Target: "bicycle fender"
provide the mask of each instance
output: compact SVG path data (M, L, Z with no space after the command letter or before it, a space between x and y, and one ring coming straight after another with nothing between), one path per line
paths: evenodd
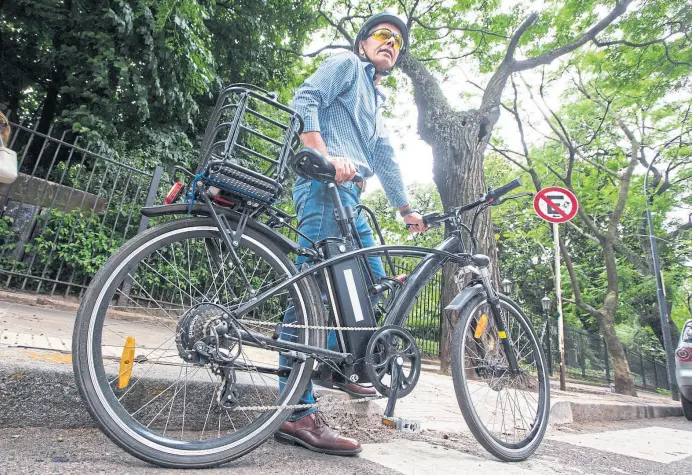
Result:
M460 312L469 301L476 295L483 292L483 286L480 284L475 284L475 285L462 289L445 308L444 311Z
M205 205L194 205L191 211L187 204L183 203L179 204L143 207L141 210L142 215L149 217L156 217L170 215L181 215L186 214L196 216L200 216L209 217L210 213ZM246 226L266 236L280 247L283 252L290 253L296 253L299 248L298 244L266 225L253 219L247 219ZM225 215L228 221L232 224L237 224L241 218L240 214L231 210L220 208L217 213Z

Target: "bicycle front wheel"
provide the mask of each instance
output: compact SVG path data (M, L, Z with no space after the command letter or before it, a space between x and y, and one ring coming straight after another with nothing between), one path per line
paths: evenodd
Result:
M477 295L463 309L455 328L453 339L452 367L455 390L461 411L473 435L486 450L503 461L521 461L530 456L541 444L548 422L550 404L549 378L545 359L537 337L528 319L515 303L505 296L500 296L501 315L510 347L515 354L520 370L516 373L511 372L491 307L485 296Z
M101 429L122 448L142 459L161 466L187 468L215 466L243 455L267 439L287 417L309 381L313 360L291 360L280 367L278 351L241 344L231 336L219 337L216 329L228 317L226 313L295 274L297 269L284 253L264 236L248 228L231 253L211 219L195 218L169 222L150 229L127 242L94 277L79 308L73 336L74 373L82 398ZM295 312L297 325L323 325L320 293L311 278L301 280L273 296L255 310L239 319L247 330L271 336L288 308ZM225 356L238 355L234 363L221 364L212 357L199 357L195 350L204 342ZM321 346L324 336L309 328L297 328L292 341ZM221 404L227 398L235 403Z

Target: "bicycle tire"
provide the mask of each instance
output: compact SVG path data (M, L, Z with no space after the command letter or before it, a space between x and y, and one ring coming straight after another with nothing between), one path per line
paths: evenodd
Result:
M126 278L135 279L137 269L147 269L142 263L153 263L151 256L163 255L170 248L177 249L174 244L186 238L198 239L205 247L220 240L219 231L210 218L187 218L158 225L136 236L126 243L107 262L93 279L85 294L77 314L73 336L73 368L79 391L90 413L102 431L119 446L136 457L159 466L175 468L199 468L215 466L235 459L249 452L269 438L293 410L284 406L295 404L305 389L311 376L313 361L310 357L304 362L295 361L283 386L280 382L275 408L268 410L258 409L259 416L237 432L221 437L222 415L219 415L219 439L203 440L215 392L212 397L199 442L176 440L166 433L169 423L168 419L162 435L151 431L149 427L135 419L141 409L131 415L116 396L114 379L109 383L106 368L105 340L116 327L104 331L104 322L110 317L109 306L118 300L113 298L117 292L122 295L122 286ZM247 227L235 251L249 250L246 255L254 253L264 260L263 267L285 278L297 273L295 266L283 252L265 236ZM287 294L296 304L297 323L314 326L324 325L321 295L312 276L288 286ZM315 346L325 346L325 332L312 329L302 329L297 332L299 342ZM190 400L182 400L183 422L181 437L187 436L185 424L185 412L194 400L191 388ZM186 377L182 382L187 391L188 375L187 362L181 359L177 364L182 372L185 365ZM254 385L252 369L262 375L251 359L245 366ZM170 403L169 420L180 389L177 383ZM160 363L152 357L151 367L159 364L163 375L166 363ZM223 256L215 261L222 270L226 264ZM184 299L181 291L181 313ZM234 424L227 410L226 417ZM160 397L163 392L146 404ZM245 417L252 420L244 410ZM146 373L143 385L147 384Z
M525 460L540 446L548 424L550 404L550 388L546 361L537 337L529 320L515 303L503 295L499 295L501 308L504 313L507 334L522 368L528 368L521 380L511 375L505 378L494 379L495 374L490 377L485 373L479 376L480 368L496 366L490 363L495 359L497 365L500 345L497 340L483 340L486 334L492 335L496 327L489 309L486 295L477 295L463 308L453 334L452 351L452 367L454 387L461 412L470 430L480 444L491 454L503 461L514 462ZM485 400L479 396L488 385L484 398L490 393L496 393L496 404L485 406L487 419L492 419L492 429L487 427L481 410L477 409L475 400L481 403ZM504 411L498 431L494 431L499 405L502 412L508 406L513 415L513 422L506 425ZM537 410L531 415L534 387L534 378L531 374L533 367L536 371ZM507 440L508 431L527 434L521 440L512 442ZM528 345L536 365L528 364L522 357ZM489 355L471 354L471 349L478 349L485 346L490 349ZM509 387L516 382L514 398L509 395ZM519 355L514 344L520 345L522 339ZM503 390L507 392L505 402L502 396ZM518 387L524 402L517 395ZM475 329L474 335L468 332L471 328ZM520 418L519 427L516 420L518 413ZM529 417L524 417L523 412L529 412ZM487 322L481 323L485 314ZM481 382L475 379L481 377Z

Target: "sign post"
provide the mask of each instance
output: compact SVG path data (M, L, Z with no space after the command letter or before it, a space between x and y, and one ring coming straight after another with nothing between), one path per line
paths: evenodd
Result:
M558 315L558 332L560 363L560 390L566 390L565 375L565 364L563 311L562 307L561 284L560 245L559 223L569 222L577 214L578 203L574 194L567 189L556 187L550 187L542 190L535 195L534 202L534 208L539 217L552 224L554 243L555 265L555 287Z

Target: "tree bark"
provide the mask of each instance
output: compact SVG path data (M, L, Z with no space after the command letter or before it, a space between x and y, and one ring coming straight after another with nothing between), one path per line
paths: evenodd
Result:
M431 145L434 159L433 170L433 178L439 192L443 206L447 209L472 202L485 192L485 182L483 166L483 156L492 125L497 121L497 115L485 114L478 110L472 110L457 112L451 109L437 81L420 61L407 54L402 62L402 69L412 80L414 87L414 98L419 112L418 128L421 138ZM491 271L497 286L500 280L497 263L497 255L495 241L491 227L490 212L486 210L477 218L475 232L478 242L478 247L474 252L487 254L493 264ZM440 348L441 372L449 373L451 365L451 339L457 315L444 315L441 320L442 330L442 339ZM458 290L453 278L455 269L446 267L443 272L443 290L441 296L444 302L449 302L456 294ZM473 212L462 218L471 227Z

